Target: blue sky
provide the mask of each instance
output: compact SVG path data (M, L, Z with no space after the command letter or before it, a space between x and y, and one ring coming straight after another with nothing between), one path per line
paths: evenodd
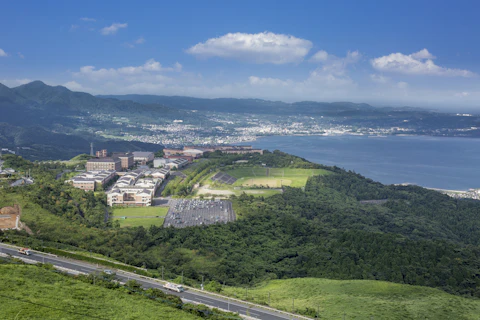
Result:
M480 6L476 1L189 1L143 1L119 3L115 1L11 1L2 3L0 19L0 82L11 87L33 80L40 80L53 85L63 85L73 90L101 94L141 93L206 97L220 97L259 98L288 101L314 100L367 102L376 105L406 105L457 110L480 109L480 43L478 39L480 24L477 13Z

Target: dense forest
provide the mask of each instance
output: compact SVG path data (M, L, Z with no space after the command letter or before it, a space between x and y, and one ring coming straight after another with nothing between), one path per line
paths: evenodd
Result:
M28 225L35 232L35 237L49 243L68 245L103 254L131 264L159 270L163 267L170 276L182 274L193 281L203 278L230 285L253 285L264 280L301 277L322 277L336 279L370 279L436 287L452 293L480 298L480 201L454 199L437 192L413 186L386 186L351 172L309 163L301 158L275 151L264 155L245 155L253 165L258 161L273 167L291 166L329 169L335 174L311 177L304 189L284 187L284 193L265 198L244 195L232 198L235 210L242 218L233 223L180 229L156 227L120 229L104 220L106 208L103 196L83 193L53 178L51 173L61 169L47 168L15 158L8 161L16 161L19 168L31 167L38 177L35 185L24 188L4 188L0 195L17 194L68 222L68 227L50 224L39 218ZM219 166L230 164L241 156L222 156L216 152L207 156ZM209 169L199 165L198 170Z

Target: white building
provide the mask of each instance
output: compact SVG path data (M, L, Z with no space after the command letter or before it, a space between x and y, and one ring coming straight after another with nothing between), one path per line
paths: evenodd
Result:
M129 172L124 175L116 182L111 191L107 193L107 202L109 206L151 206L155 193L162 181L162 179L156 178L144 178L146 170L134 170L136 171Z
M154 153L152 152L147 152L135 151L137 152L133 152L134 160L136 162L149 162L154 160Z

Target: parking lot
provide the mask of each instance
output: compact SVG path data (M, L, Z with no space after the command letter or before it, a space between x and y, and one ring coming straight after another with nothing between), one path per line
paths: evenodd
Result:
M220 200L172 199L168 202L170 207L165 219L164 226L167 227L171 226L181 228L191 226L206 225L218 223L224 223L235 220L235 215L230 201Z

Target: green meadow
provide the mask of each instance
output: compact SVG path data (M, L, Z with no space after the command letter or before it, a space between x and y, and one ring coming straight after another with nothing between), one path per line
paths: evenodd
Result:
M115 207L113 210L112 219L113 219L119 222L121 227L134 227L141 226L148 227L152 225L161 226L163 225L164 219L168 212L168 207Z
M199 318L168 305L150 300L138 295L133 295L121 290L114 290L96 286L43 269L36 266L5 264L0 266L0 295L2 319L134 319L199 319Z
M312 278L299 278L284 280L273 280L259 287L251 288L226 287L224 293L244 300L247 294L248 300L256 303L267 304L275 308L291 311L295 308L295 312L299 313L308 314L313 317L319 312L322 319L354 319L393 319L397 320L416 319L420 320L431 319L480 319L480 300L455 296L434 288L399 284L381 281L367 280L335 280Z

